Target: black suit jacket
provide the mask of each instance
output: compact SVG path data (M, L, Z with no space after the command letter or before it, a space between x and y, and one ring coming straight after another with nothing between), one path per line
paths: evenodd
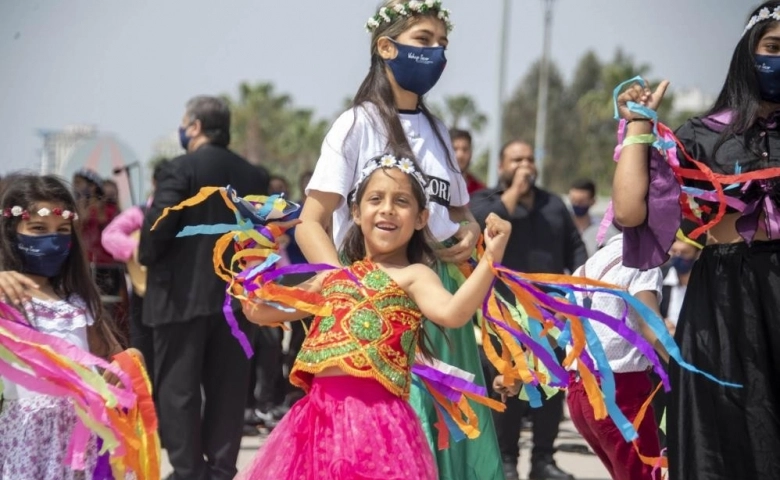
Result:
M252 165L228 149L207 144L194 152L177 157L166 166L157 184L152 205L146 213L140 241L139 254L140 263L147 266L147 289L144 301L143 323L152 326L185 322L202 317L216 315L222 313L226 284L214 273L212 260L214 245L220 235L202 235L179 238L175 237L184 227L204 224L235 223L235 216L225 205L218 194L202 204L179 211L173 211L151 232L151 227L160 216L163 210L195 195L203 186L223 187L229 185L236 189L240 196L268 194L269 174L264 168Z
M588 255L585 246L566 206L559 196L534 186L535 192L534 207L530 210L519 204L510 215L500 198L504 188L483 189L475 193L470 200L471 212L484 230L487 215L494 213L511 223L512 229L503 261L505 266L516 271L527 273L542 273L561 274L567 271L572 272L587 261Z

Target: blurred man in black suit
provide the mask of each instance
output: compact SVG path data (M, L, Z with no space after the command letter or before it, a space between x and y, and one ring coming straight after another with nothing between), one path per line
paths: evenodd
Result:
M249 361L231 333L223 312L226 284L213 272L212 253L217 236L206 235L176 238L177 234L184 226L235 222L234 216L219 198L213 198L196 207L173 212L153 230L149 230L163 210L195 195L202 187L231 185L241 196L268 193L269 173L250 164L227 148L230 140L230 112L226 103L217 97L199 96L189 100L179 131L181 143L187 153L171 161L160 175L152 204L145 217L140 246L140 262L148 267L143 322L154 328L155 369L154 376L158 394L161 438L175 472L169 479L184 480L232 479L236 473L236 462L240 444L248 377ZM248 323L235 301L230 307L243 329Z

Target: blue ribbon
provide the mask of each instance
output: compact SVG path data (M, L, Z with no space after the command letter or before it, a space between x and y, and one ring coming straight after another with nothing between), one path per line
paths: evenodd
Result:
M652 120L653 124L653 132L656 137L656 141L652 145L658 149L667 150L675 146L674 141L666 141L661 138L657 127L658 121L658 117L657 112L645 106L632 101L628 101L626 107L632 112L644 117ZM640 75L619 84L613 91L614 119L620 120L618 105L618 97L622 89L627 85L634 83L638 83L645 89L646 83Z

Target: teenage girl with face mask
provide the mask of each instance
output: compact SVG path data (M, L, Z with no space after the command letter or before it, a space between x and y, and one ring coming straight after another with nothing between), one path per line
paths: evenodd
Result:
M780 479L780 280L780 93L780 1L769 1L753 11L735 49L723 88L713 107L705 115L688 120L676 133L679 140L676 157L682 169L674 172L655 148L648 148L654 129L641 107L657 110L669 82L652 91L641 84L633 84L617 98L620 116L628 122L614 181L613 197L615 220L625 228L624 264L648 269L665 261L678 227L669 220L681 214L676 174L687 187L683 207L702 206L702 220L709 228L706 245L692 268L675 335L684 359L722 379L743 385L739 388L727 387L680 369L674 362L670 365L671 389L667 422L669 471L671 480Z
M431 199L429 228L434 238L440 277L450 291L457 289L457 283L448 271L458 274L455 265L468 259L479 239L479 228L468 208L468 192L454 156L445 125L431 114L422 97L436 84L444 70L450 30L449 13L438 0L416 1L387 0L365 26L371 35L369 71L354 98L353 106L337 119L324 140L320 157L306 191L307 199L300 217L302 223L296 228L296 240L309 263L339 264L338 252L351 222L348 199L356 184L360 167L368 160L388 152L395 152L412 160L428 179L427 189ZM479 418L481 435L476 440L451 441L449 449L440 451L436 447L436 412L428 395L413 386L410 401L421 419L430 445L436 454L440 478L448 479L463 478L489 480L503 479L497 442L490 412L480 404L474 406ZM476 375L475 383L484 384L473 327L448 330L447 336L426 321L426 330L437 354L443 361Z
M107 360L122 351L109 322L103 314L99 293L91 277L81 241L74 224L77 220L75 201L68 188L54 176L19 175L8 179L0 203L0 265L7 286L9 281L26 286L27 301L18 302L18 308L30 327L66 341ZM78 419L70 399L34 393L0 377L3 385L0 407L0 478L29 479L64 479L91 478L97 459L97 443L90 439L85 472L71 470L66 461L72 433ZM18 301L17 295L4 288L1 300L8 301L8 294ZM141 355L137 350L131 349L133 355Z

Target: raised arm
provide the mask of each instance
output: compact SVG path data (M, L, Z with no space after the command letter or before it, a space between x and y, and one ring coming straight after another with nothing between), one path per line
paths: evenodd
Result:
M425 317L437 324L447 328L458 328L468 323L490 290L494 278L490 263L502 260L511 229L511 225L494 214L487 217L485 233L486 252L474 271L454 295L446 290L433 270L423 265L414 265L414 279L409 286L408 292Z
M636 227L645 222L647 215L647 199L650 180L649 175L649 162L650 147L644 142L622 146L618 164L613 179L613 188L612 197L614 212L614 217L618 224L624 227ZM642 117L630 111L626 105L630 101L643 105L653 110L657 110L669 85L669 81L662 81L654 92L635 83L618 96L618 107L620 116L628 121L626 133L626 138L653 133L651 122L644 121Z

